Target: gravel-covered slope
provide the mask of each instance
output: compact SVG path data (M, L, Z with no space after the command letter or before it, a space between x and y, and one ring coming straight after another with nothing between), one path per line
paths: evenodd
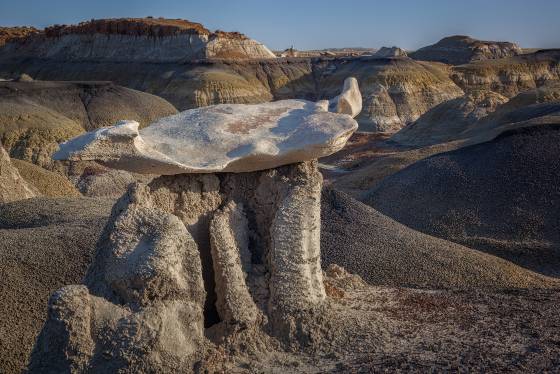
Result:
M516 129L504 132L493 140L426 158L386 178L370 191L364 201L382 213L416 230L492 253L526 267L542 273L556 276L560 275L560 186L560 127L557 123Z
M371 284L382 285L432 288L512 288L559 287L560 283L554 279L541 276L497 257L416 231L395 221L372 208L336 190L325 189L323 193L322 208L322 230L321 249L323 266L335 263L360 276Z
M53 292L65 285L80 283L92 259L96 243L108 218L113 202L108 200L81 198L35 198L1 205L0 206L0 373L20 373L46 317L48 299Z

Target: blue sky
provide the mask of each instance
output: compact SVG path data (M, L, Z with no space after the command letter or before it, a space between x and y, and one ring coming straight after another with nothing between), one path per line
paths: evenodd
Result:
M287 0L208 0L204 1L186 0L85 0L0 0L0 26L29 25L44 27L55 23L64 24L74 23L93 18L160 16L170 18L182 18L201 23L213 30L240 31L274 49L283 49L293 45L298 49L308 49L352 46L375 47L396 45L408 49L414 49L437 41L442 37L454 34L466 34L481 39L514 41L525 47L560 47L560 0L426 0L422 1L402 0L374 1L358 0L325 0L321 1Z

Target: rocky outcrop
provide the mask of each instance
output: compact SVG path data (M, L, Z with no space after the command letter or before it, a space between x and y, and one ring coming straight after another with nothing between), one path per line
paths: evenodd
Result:
M351 116L357 116L361 108L361 95L355 78L347 78L342 93L330 102L334 113L328 112L329 102L325 100L315 103L303 100L283 100L271 103L248 105L218 105L185 111L177 115L164 118L139 131L137 122L121 121L115 126L88 133L64 143L53 157L57 160L84 161L97 161L113 167L144 174L172 175L185 173L240 172L260 170L297 162L310 160L329 155L341 149L358 126Z
M290 344L306 344L309 338L305 322L326 298L322 280L319 248L321 177L316 164L311 162L251 173L163 176L146 185L137 185L114 206L113 213L84 286L66 286L51 297L47 322L36 345L31 361L31 372L79 370L115 371L125 367L129 370L175 370L190 371L194 363L202 359L212 344L206 337L204 326L216 337L235 339L235 333L248 329L245 345L267 332Z
M37 189L27 183L21 176L18 170L12 164L9 156L0 143L0 204L2 204L14 201L31 198L40 194Z
M146 18L146 19L133 18L131 19L106 19L83 22L78 25L66 26L57 25L47 28L43 32L33 34L27 38L9 39L0 52L23 58L29 57L68 61L127 62L137 61L148 62L176 62L212 58L244 59L251 58L275 58L274 54L265 46L239 33L211 32L199 24L177 19Z
M32 82L0 82L0 137L9 153L12 157L28 161L47 168L53 168L53 163L50 157L60 143L83 132L110 125L121 119L126 118L138 121L142 127L161 117L177 113L176 109L166 101L156 96L118 86L108 82L56 82L34 81Z
M39 30L33 27L21 26L23 27L0 27L0 48L9 42L16 42L22 40L31 35L39 33Z
M392 47L383 47L381 48L372 55L375 57L384 58L403 57L407 57L407 52L399 47L394 46Z
M518 45L508 42L480 41L467 36L457 35L444 38L435 44L425 47L409 54L409 56L417 60L434 61L455 65L459 65L482 60L497 59L519 55L522 51Z
M114 126L105 133L91 132L62 146L64 159L79 147L76 153L104 162L110 160L124 169L165 174L146 184L136 184L116 203L84 285L67 286L54 293L50 300L48 319L35 347L30 366L30 372L98 371L113 372L124 370L147 372L189 371L213 349L215 354L224 348L212 344L242 344L258 351L258 342L271 338L290 346L307 346L314 338L318 315L327 298L320 261L320 203L322 180L315 158L322 154L330 154L341 148L357 126L348 113L357 114L359 92L355 80L350 79L333 103L336 113L327 112L329 103L290 100L260 105L217 106L185 112L146 129L154 132L138 134L138 127ZM230 168L221 159L243 153L235 163L237 173L223 173ZM197 167L185 167L181 162L199 162ZM236 138L231 148L226 147L233 133ZM192 130L183 132L184 118ZM219 135L222 131L229 131L228 138ZM298 137L290 138L295 128ZM267 152L273 144L275 152Z

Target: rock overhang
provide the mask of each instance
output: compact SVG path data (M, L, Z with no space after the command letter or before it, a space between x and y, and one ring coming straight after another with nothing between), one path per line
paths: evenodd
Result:
M260 104L222 104L188 110L159 120L140 131L136 121L121 121L114 126L87 133L63 143L53 156L54 160L87 161L97 161L112 167L129 171L148 174L170 175L188 173L251 172L324 157L340 150L359 125L353 118L361 111L361 95L355 78L348 78L340 95L330 101L331 113L325 101L315 102L303 100L284 100Z

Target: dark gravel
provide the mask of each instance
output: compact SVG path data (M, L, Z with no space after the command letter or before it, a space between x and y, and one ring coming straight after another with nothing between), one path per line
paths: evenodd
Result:
M537 272L560 277L560 124L529 127L505 132L491 141L436 155L420 161L383 180L365 197L365 202L384 214L416 230L494 254Z

